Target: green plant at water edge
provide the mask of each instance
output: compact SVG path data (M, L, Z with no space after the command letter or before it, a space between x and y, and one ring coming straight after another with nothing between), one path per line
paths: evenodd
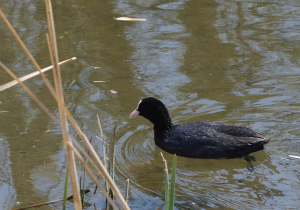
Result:
M115 148L116 142L115 144L116 140L116 130L117 126L114 127L113 139L113 143L112 148L113 148L112 155L112 170L111 174L112 172L112 178L114 182L115 172Z
M85 170L84 172L83 179L81 193L82 205L84 208L85 198Z
M65 183L64 188L63 204L63 210L66 210L67 197L68 183L68 179L69 175L68 172L68 168L66 171Z
M85 198L85 185L86 175L86 171L84 167L83 169L83 181L81 193L82 205L84 208ZM92 142L92 136L89 141L91 144ZM88 163L88 159L86 159L86 164ZM88 150L87 154L90 155Z
M170 196L169 199L169 210L173 210L174 208L175 192L175 183L176 169L177 159L176 154L174 154L172 166L171 182L171 186L169 196Z
M111 166L111 171L109 166L108 168L107 166L107 170L110 171L113 182L116 180L114 180L115 174L115 148L116 134L116 130L117 126L115 126L114 129L113 134L112 151L112 155L111 160L112 158L112 164L108 164ZM111 197L113 201L114 199L114 195L112 190L110 188L109 193L110 197ZM108 202L106 202L106 209L109 210L110 208L110 206Z
M165 181L164 179L165 189L165 209L168 210L169 208L169 178L168 169L164 169L164 177Z
M174 154L173 159L171 176L171 180L169 183L169 177L167 163L162 154L161 152L164 164L164 173L165 191L165 209L168 210L172 210L174 209L175 191L175 183L176 169L177 159L176 154Z
M115 157L116 137L116 132L117 126L114 127L113 134L113 138L112 145L111 143L112 148L109 153L109 154L112 153L111 157L109 158L108 159L108 154L106 151L106 150L109 145L104 139L103 134L102 128L101 124L100 119L97 112L97 120L101 136L101 137L96 136L96 138L97 138L102 141L103 157L103 163L107 171L110 175L112 177L112 181L114 182L115 174L115 165L116 165L115 161ZM112 200L114 200L114 194L111 188L109 188L109 186L107 182L105 180L106 192L108 193ZM110 210L110 206L108 200L106 200L106 210ZM126 201L128 196L129 181L128 179L128 184L126 190L127 194ZM97 187L96 185L95 189L94 194L96 193Z
M114 209L120 209L106 192L106 190L99 181L95 173L87 164L83 157L83 156L89 159L89 161L97 173L102 176L102 178L106 180L122 208L125 210L131 210L124 198L119 189L115 184L110 175L92 146L74 118L65 105L63 97L63 93L60 70L58 67L58 56L53 14L51 2L50 0L45 0L46 5L49 34L46 34L47 41L49 49L50 57L54 71L55 89L51 83L41 70L40 66L38 65L36 61L5 16L0 8L0 16L4 21L26 54L32 62L38 71L50 92L57 102L59 108L60 120L56 117L38 97L9 69L0 61L0 66L16 81L17 81L26 92L62 130L63 137L68 166L67 166L73 193L69 198L73 200L75 210L83 210L82 206L76 166L75 157L78 159L86 171L101 190L104 195ZM68 120L78 134L81 140L84 144L84 149L81 144L69 133ZM86 152L86 150L90 152L91 158ZM49 204L49 202L41 204L37 206Z

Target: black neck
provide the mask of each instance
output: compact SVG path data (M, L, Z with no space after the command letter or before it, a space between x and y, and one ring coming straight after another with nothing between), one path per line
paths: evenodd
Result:
M154 129L165 130L169 130L172 126L171 118L170 117L168 113L164 113L164 115L160 117L150 120L154 125Z

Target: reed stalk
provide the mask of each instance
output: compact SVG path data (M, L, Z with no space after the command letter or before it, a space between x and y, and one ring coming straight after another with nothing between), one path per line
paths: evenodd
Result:
M74 153L77 157L81 163L84 168L85 168L87 172L93 180L102 191L105 191L104 187L101 184L97 178L88 166L80 154L74 146L69 142L67 143L68 147L74 151ZM104 194L107 199L110 203L116 210L119 209L119 208L110 197L107 193L105 194Z
M62 127L63 126L64 130L68 131L68 124L67 120L66 115L62 107L63 105L64 107L64 102L62 84L60 70L58 63L59 63L58 53L56 39L54 20L53 16L52 5L50 0L45 0L47 18L48 22L49 36L47 34L48 48L49 46L50 56L53 67L53 72L56 94L60 98L62 102L62 106L58 102L59 114ZM68 143L72 144L70 139L69 139L67 134L63 131L62 133L65 147L65 151L67 159L67 165L69 172L72 189L74 198L74 202L75 210L82 210L82 205L80 193L80 189L78 183L78 179L74 154L72 150L67 146L67 142Z
M161 151L161 155L164 163L164 179L165 195L165 209L168 210L169 210L169 198L170 200L169 195L169 176L168 171L167 162L164 157Z
M169 176L168 171L167 162L164 158L163 154L161 153L162 158L164 163L164 174L165 192L165 209L168 210L172 210L174 209L175 191L175 182L176 170L177 158L175 153L173 157L172 168L171 177L171 181L169 181Z
M98 168L98 170L104 179L108 181L108 183L111 187L112 190L115 194L121 205L123 209L130 209L121 194L119 190L112 180L106 169L92 146L85 135L80 128L64 104L61 100L57 95L53 87L47 78L41 71L40 74L46 85L55 99L66 114L67 117L70 122L79 135L88 150L91 154L96 163L95 163ZM67 133L70 139L74 140L70 134L69 136L68 132L48 109L32 92L29 88L16 77L4 64L0 63L1 66L6 70L9 75L19 83L22 87L50 117L55 122L60 126L63 132ZM38 71L41 70L39 66L25 45L15 31L12 26L5 17L0 9L0 14L2 18L8 26L11 31L22 48L27 55L30 59ZM49 26L49 30L51 30L50 28Z
M116 140L116 130L117 126L114 127L113 138L113 146L112 161L112 178L114 182L115 172L115 148L116 142L115 144Z
M42 77L46 78L44 74L41 72L41 68L33 57L24 43L20 38L16 32L13 27L5 16L1 9L0 11L0 15L22 48L33 64L39 72L40 73ZM79 201L79 195L80 197L79 190L77 181L76 166L74 161L74 157L71 157L73 155L68 155L68 153L66 153L67 159L69 159L68 164L70 161L70 157L71 159L73 163L71 178L72 187L75 201L74 203L75 205L75 209L82 209L81 204ZM53 19L52 11L51 6L51 2L46 0L45 2L46 4L47 14L48 20ZM63 113L60 107L60 116L65 129L67 132L67 127L66 129L67 124L65 118ZM52 62L53 64L54 69L59 69L58 64L58 60L57 58L57 62ZM51 86L52 88L52 95L54 92L53 88L48 80L46 81L44 80L48 87ZM51 28L52 30L52 37L54 31L55 33L54 29L53 31L54 25L50 26L50 23L49 26L49 30L51 34ZM50 113L49 111L46 107L42 105L41 107L45 110L43 111ZM67 140L67 135L63 131L63 138ZM56 82L57 88L59 88L59 84L60 83ZM56 43L54 39L52 39L52 43ZM57 47L53 46L56 50L56 55L57 53ZM58 92L61 92L61 89L57 89ZM17 81L20 83L20 80ZM57 55L56 57L53 59L56 59ZM53 78L57 78L56 76ZM60 81L58 80L56 79L56 81Z
M170 201L169 192L169 178L168 169L164 169L164 173L165 181L164 180L165 184L165 209L168 210L169 210L169 199Z
M176 171L177 159L176 154L174 154L173 159L172 168L171 177L171 181L169 202L169 210L173 210L174 209L175 193L175 181Z
M57 119L49 110L39 99L24 83L20 81L16 75L1 62L0 61L0 66L14 79L16 80L33 100L47 113L52 120L60 126L61 126L60 122Z
M126 181L126 185L125 196L124 195L125 198L126 203L128 199L129 189L130 181L128 178Z
M94 163L93 159L87 154L76 140L62 127L60 122L36 96L23 82L19 81L18 77L12 72L3 64L0 61L0 66L14 79L18 81L18 82L22 87L28 94L48 115L54 122L58 124L65 133L67 133L68 136L72 141L89 160L90 162L102 177L106 177L102 174L103 170L103 169L98 167L98 164ZM103 187L101 189L98 184L98 187L102 190L104 195L109 197L109 195L108 195ZM122 204L123 209L125 209L123 206ZM130 209L129 206L127 209ZM114 201L110 200L108 201L112 201L113 202ZM111 204L113 206L112 202Z
M84 192L85 188L85 170L84 168L84 173L83 177L82 181L83 179L82 186L81 195L82 203L83 208L84 206L85 200L85 196Z
M53 65L46 67L40 70L41 71L36 71L24 76L19 78L20 82L21 80L22 82L27 80L31 78L40 74L40 72L45 72L52 69L53 67ZM18 84L19 83L15 80L12 81L7 83L0 86L0 91L3 91L13 86ZM75 57L59 62L58 65L62 65L69 62L70 61L76 60L78 58Z
M115 174L115 148L116 134L116 130L117 126L115 126L113 131L113 135L112 150L112 154L111 156L112 162L113 163L109 162L109 168L108 170L111 174L113 182L116 180L114 180ZM114 199L114 194L112 190L110 188L109 193L111 198ZM107 202L106 206L106 210L109 210L109 206ZM126 199L125 200L126 202Z
M68 173L68 169L67 167L65 178L64 190L63 203L63 210L66 210L67 202L67 197L68 183L68 179L69 175Z
M25 52L33 64L36 68L37 69L41 69L40 67L34 58L31 54L28 49L24 43L20 38L16 32L13 27L5 16L1 9L0 10L0 15L3 20L16 39L18 43L19 43L21 47Z
M98 113L97 114L97 121L101 136L102 141L102 145L103 159L104 166L107 170L106 152L106 149L105 144L103 132L100 119ZM109 193L108 184L105 180L105 183L106 193Z
M84 208L85 198L85 193L83 193L85 190L85 185L86 175L86 171L84 167L83 169L83 184L81 196L82 196L82 205ZM92 136L90 139L90 144L92 141ZM86 159L86 164L88 164L88 159ZM87 152L87 155L89 155L89 152Z

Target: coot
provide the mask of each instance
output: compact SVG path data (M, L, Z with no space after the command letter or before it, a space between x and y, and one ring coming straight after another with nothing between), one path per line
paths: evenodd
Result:
M159 100L151 96L140 101L136 110L131 113L129 117L130 119L136 116L140 115L147 119L154 124L154 139L157 146L166 151L173 154L175 153L180 156L196 158L210 158L233 157L238 157L245 156L253 152L264 149L264 144L269 143L269 141L256 132L249 128L236 126L217 122L199 122L175 125L173 125L168 111L164 104Z

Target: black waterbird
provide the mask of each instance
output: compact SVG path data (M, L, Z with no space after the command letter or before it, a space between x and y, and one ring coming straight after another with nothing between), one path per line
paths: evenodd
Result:
M245 156L253 152L264 149L264 145L270 141L266 139L261 135L249 128L236 126L217 122L198 122L175 125L172 124L170 115L164 104L159 100L151 96L140 101L136 110L131 113L129 117L130 119L136 116L140 115L147 119L154 124L154 139L157 146L166 151L173 154L175 153L180 156L196 158L210 158L233 157L240 157Z

